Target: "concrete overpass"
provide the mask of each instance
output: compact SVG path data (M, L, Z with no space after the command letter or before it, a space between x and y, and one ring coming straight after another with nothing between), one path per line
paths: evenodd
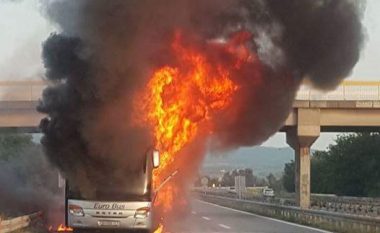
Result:
M39 122L44 115L37 112L36 108L38 101L41 97L42 91L46 86L45 82L39 81L0 81L0 129L7 129L14 130L22 132L38 132L38 127Z
M296 184L297 202L301 207L306 209L310 207L310 147L319 136L321 132L350 132L365 131L380 132L380 82L354 82L345 82L335 90L327 93L318 91L306 86L302 86L299 91L293 108L281 131L286 132L288 144L295 150L296 172ZM13 82L8 81L6 82L0 82L0 128L5 129L13 129L23 132L38 132L37 126L43 114L37 113L35 109L42 92L46 84L40 81L25 81Z
M286 132L287 142L295 151L296 175L296 192L297 204L302 208L306 209L310 207L310 149L312 145L318 138L321 132L358 132L363 131L380 132L380 82L345 82L332 92L326 93L311 89L310 87L304 86L299 90L297 97L292 110L281 131Z

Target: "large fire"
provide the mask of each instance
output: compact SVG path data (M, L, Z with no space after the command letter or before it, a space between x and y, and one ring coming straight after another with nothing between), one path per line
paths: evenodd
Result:
M252 36L248 33L243 31L236 34L227 41L223 40L212 41L199 45L187 43L180 32L176 32L171 47L175 61L170 65L163 66L154 71L148 85L141 105L147 113L145 121L151 125L153 132L156 147L161 153L161 163L159 168L154 171L153 186L158 187L177 167L176 163L182 149L193 142L197 135L209 135L213 133L214 127L213 122L218 114L227 110L232 103L234 96L239 89L239 85L234 80L233 74L242 67L243 63L251 62L254 58L247 46L247 42ZM174 182L169 182L160 190L154 204L159 208L162 213L169 213L173 207L173 200L178 198L178 188ZM220 58L221 53L228 57ZM158 232L163 231L161 226Z

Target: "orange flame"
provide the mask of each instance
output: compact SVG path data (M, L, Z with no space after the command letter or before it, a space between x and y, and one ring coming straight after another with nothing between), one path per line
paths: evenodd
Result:
M168 175L176 169L176 163L182 149L193 142L198 135L209 135L213 133L213 123L217 115L227 110L232 103L239 86L233 77L234 73L241 68L244 63L251 62L255 58L245 44L252 36L246 32L239 32L229 41L225 43L207 43L202 46L194 46L184 43L181 33L177 31L171 46L175 60L174 65L166 65L155 70L150 78L143 96L139 96L138 109L145 113L143 121L151 126L156 148L161 152L160 167L153 172L153 186L158 187ZM173 182L169 182L160 190L154 204L164 214L170 212L173 208L173 200L179 197L178 188ZM208 54L206 50L210 48L227 56L227 60L219 54ZM156 232L164 232L162 224Z
M160 224L158 228L153 232L156 233L163 233L164 232L164 228L162 224Z
M160 184L167 174L173 171L176 157L185 146L191 143L200 131L207 134L211 134L213 130L212 122L216 114L228 108L232 101L234 95L239 88L232 78L233 69L239 69L242 63L249 62L252 58L249 50L244 43L252 36L245 32L239 33L223 46L225 51L234 55L234 61L227 65L221 61L217 61L206 54L199 48L184 45L181 33L177 32L172 44L172 48L176 61L176 65L167 65L157 69L153 74L147 86L143 105L148 112L145 120L152 126L155 139L155 147L161 151L161 165L154 173L154 183L156 187ZM156 204L161 205L165 211L170 211L176 188L173 184L168 184L157 197Z
M71 232L74 230L70 227L68 227L62 224L60 224L57 228L57 230L55 231L60 232Z
M199 124L211 118L212 111L224 109L230 103L232 93L237 90L237 86L229 79L229 72L221 66L215 68L208 64L206 58L200 54L182 47L176 41L173 46L181 61L188 67L183 70L177 67L166 66L156 71L148 85L151 92L149 98L151 101L148 116L149 121L154 124L156 147L162 151L161 170L165 170L169 164L173 163L174 157L185 145L193 140L198 131Z

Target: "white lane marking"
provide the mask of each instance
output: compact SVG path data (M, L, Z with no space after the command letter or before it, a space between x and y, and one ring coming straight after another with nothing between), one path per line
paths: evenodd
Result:
M194 211L190 212L194 215L196 215L198 213Z
M221 227L226 229L230 229L232 228L228 226L223 224L217 224Z
M334 233L332 232L315 228L302 225L285 221L268 217L266 217L248 212L243 211L230 208L207 202L199 200L196 200L196 201L213 206L232 211L248 215L254 216L260 218L269 220L273 221L290 225L298 227L316 231L323 233Z
M202 217L202 218L208 221L210 221L210 218L203 216Z

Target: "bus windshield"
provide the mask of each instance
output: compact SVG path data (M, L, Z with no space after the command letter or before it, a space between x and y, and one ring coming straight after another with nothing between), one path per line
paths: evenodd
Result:
M132 179L124 180L124 182L115 182L110 179L108 182L96 185L90 194L82 195L80 187L76 187L72 185L67 181L66 184L66 199L86 200L107 201L151 201L151 175L146 174L140 174L137 178L136 176Z

